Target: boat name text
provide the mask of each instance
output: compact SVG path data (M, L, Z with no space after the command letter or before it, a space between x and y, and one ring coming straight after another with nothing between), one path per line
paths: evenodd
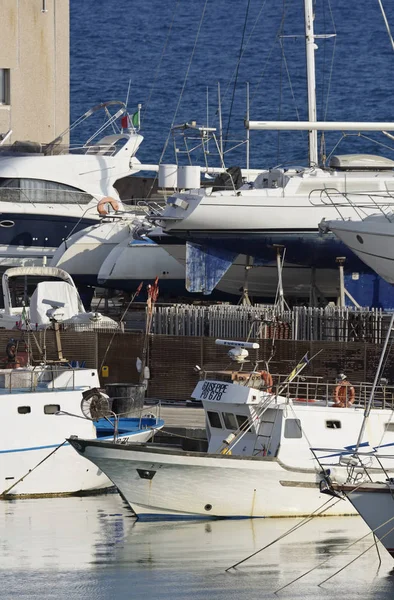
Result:
M201 399L217 401L220 401L223 395L227 391L228 384L215 383L209 382L204 382L201 392Z

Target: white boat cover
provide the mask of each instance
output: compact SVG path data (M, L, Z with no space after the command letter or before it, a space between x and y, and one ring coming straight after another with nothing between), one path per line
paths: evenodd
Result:
M72 286L64 281L57 281L53 282L39 282L30 300L30 318L31 324L46 325L50 324L50 319L47 313L52 310L51 304L43 301L51 301L64 303L64 306L58 307L53 315L58 321L63 321L72 317L82 311L77 290Z

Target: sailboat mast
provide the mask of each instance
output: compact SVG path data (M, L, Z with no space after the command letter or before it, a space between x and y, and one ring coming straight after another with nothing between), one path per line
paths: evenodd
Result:
M315 42L313 22L314 18L313 9L313 0L304 0L305 24L306 48L307 81L308 99L308 120L313 123L317 121L316 100L315 65ZM317 130L313 129L309 131L309 162L310 166L318 165L318 151Z

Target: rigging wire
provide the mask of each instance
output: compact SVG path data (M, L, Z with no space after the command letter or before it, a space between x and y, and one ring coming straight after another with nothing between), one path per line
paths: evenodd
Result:
M245 562L286 537L304 525L305 525L317 516L319 516L324 513L327 509L332 507L336 505L336 504L343 499L338 497L334 503L332 497L314 511L304 518L298 523L272 541L243 559L225 569L225 573ZM333 504L327 507L331 503Z
M209 0L205 0L203 9L199 24L196 35L191 55L188 64L184 78L181 90L176 108L173 117L166 140L158 162L159 166L162 162L170 140L172 129L174 125L181 103L182 99L185 89L195 52L202 27L205 15L206 10ZM158 177L158 173L156 173L151 185L150 191L152 191L155 183Z
M152 96L162 63L172 31L176 15L180 0L177 0L173 13L172 19L169 27L160 58L155 71L153 81L150 89L148 98L143 108L141 119L141 126L145 116L147 110Z
M392 517L380 525L372 531L368 531L367 533L344 548L339 552L335 554L330 556L307 571L280 588L275 591L275 595L284 589L288 587L301 579L315 570L321 567L332 559L339 556L364 539L376 531L381 527L387 524L394 519L394 517ZM369 550L375 545L375 540L374 543L349 563L340 570L342 570L348 566ZM320 583L319 586L329 579L330 577ZM332 577L341 571L338 571L331 576ZM356 488L352 491L356 491L361 484ZM382 536L381 540L382 539L386 536ZM389 533L393 530L391 530L387 533Z
M232 95L231 99L228 119L226 132L225 137L225 149L227 144L232 113L235 95L235 92L238 79L239 70L241 59L243 55L243 47L245 36L250 5L250 0L248 0L243 29L242 34L239 56L236 67Z
M241 60L250 42L264 9L267 2L267 0L264 0L262 5L256 18L254 24L244 47L241 55L238 60L238 62L234 70L232 75L229 80L223 94L221 103L223 104L223 102L226 97L234 78L237 71L238 64ZM217 115L219 113L216 113L216 117Z
M394 41L391 32L389 24L384 10L383 5L381 0L378 0L378 1L382 14L386 28L387 32L388 33L392 48L394 51Z

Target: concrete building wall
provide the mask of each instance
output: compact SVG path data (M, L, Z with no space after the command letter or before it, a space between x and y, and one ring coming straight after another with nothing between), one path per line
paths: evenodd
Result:
M12 129L12 137L6 141L27 140L42 142L49 142L67 128L69 123L69 0L0 0L1 32L0 55L0 69L9 69L10 78L9 103L0 104L0 134Z

